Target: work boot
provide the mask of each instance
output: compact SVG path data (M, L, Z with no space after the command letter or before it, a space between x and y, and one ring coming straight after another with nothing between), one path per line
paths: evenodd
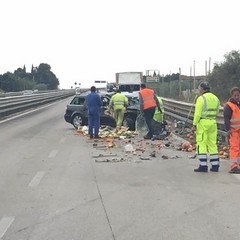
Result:
M152 135L154 136L150 139L153 141L155 141L157 139L156 135Z
M93 135L90 135L90 139L93 139Z
M142 137L145 139L149 139L153 138L149 135L146 135Z
M208 172L208 167L206 166L199 166L199 168L195 169L194 168L194 172Z
M232 167L234 168L230 169L229 173L234 174L240 174L240 169L237 167Z
M219 170L219 165L212 165L210 171L213 172L218 172Z
M238 163L234 163L230 166L230 170L229 173L234 174L239 174L240 172L239 166Z
M213 172L218 172L219 170L215 168L211 168L210 171Z

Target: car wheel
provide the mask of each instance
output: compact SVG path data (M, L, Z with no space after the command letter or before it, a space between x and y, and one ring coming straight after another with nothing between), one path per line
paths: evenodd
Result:
M123 122L123 126L129 128L129 130L134 131L135 129L135 125L134 121L130 118L128 117L124 119Z
M72 121L72 125L77 129L79 128L77 127L83 126L83 117L79 114L75 114L73 117Z

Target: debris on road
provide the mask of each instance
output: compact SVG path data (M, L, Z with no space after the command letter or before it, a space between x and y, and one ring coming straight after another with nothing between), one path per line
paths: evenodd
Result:
M197 154L195 154L191 156L188 156L189 159L195 159L197 156Z
M140 157L141 160L150 160L150 158L148 157Z
M156 151L155 150L151 152L150 155L152 157L156 157Z
M128 161L123 158L113 158L111 159L95 159L95 162L101 163L106 162L121 162Z
M162 157L164 160L169 159L169 157L165 155L162 155Z
M124 145L126 146L124 147L126 152L131 152L135 151L135 150L132 145L133 144L126 144L128 145Z
M107 157L117 156L117 154L101 154L93 156L93 158Z
M168 157L171 159L174 159L181 158L177 155L173 156Z
M184 154L192 152L196 150L196 146L195 142L191 139L186 140L173 134L169 134L165 139L153 139L149 140L143 139L143 136L136 131L129 131L128 128L122 127L118 130L108 126L101 126L99 133L100 139L89 139L85 142L92 144L93 151L92 152L92 156L95 160L95 162L104 163L130 162L133 163L143 163L144 161L159 160L176 159L180 158L184 156L185 159L192 159L196 158L197 154L196 153L192 156L185 156ZM88 137L88 127L82 127L77 130L79 136ZM227 157L227 153L228 149L226 148L221 148L220 155L221 156ZM178 151L181 152L178 156L171 153L174 151ZM104 151L104 153L99 153L99 151Z

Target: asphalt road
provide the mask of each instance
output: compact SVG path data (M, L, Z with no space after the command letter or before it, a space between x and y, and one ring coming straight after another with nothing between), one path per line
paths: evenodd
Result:
M176 147L183 141L171 135L168 140L160 142L143 141L139 135L129 142L125 140L115 140L115 148L110 148L107 142L100 140L96 142L79 133L69 124L64 121L63 116L65 107L69 99L59 102L8 121L0 122L0 239L7 240L194 240L240 240L240 217L239 213L240 191L240 175L232 175L228 173L229 164L227 160L221 161L221 168L219 173L196 173L192 170L199 165L197 159L190 159L191 153L177 151ZM125 147L129 143L136 149L145 149L134 154L125 152ZM157 157L149 157L154 150Z

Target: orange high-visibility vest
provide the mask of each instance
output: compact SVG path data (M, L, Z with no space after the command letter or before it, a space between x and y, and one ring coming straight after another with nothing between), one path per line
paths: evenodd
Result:
M235 104L231 102L227 102L226 104L232 109L232 116L230 120L230 126L231 128L240 129L240 111L239 107Z
M153 107L156 107L157 106L156 102L154 98L154 91L151 89L145 88L139 91L139 92L141 95L143 103L143 110Z

